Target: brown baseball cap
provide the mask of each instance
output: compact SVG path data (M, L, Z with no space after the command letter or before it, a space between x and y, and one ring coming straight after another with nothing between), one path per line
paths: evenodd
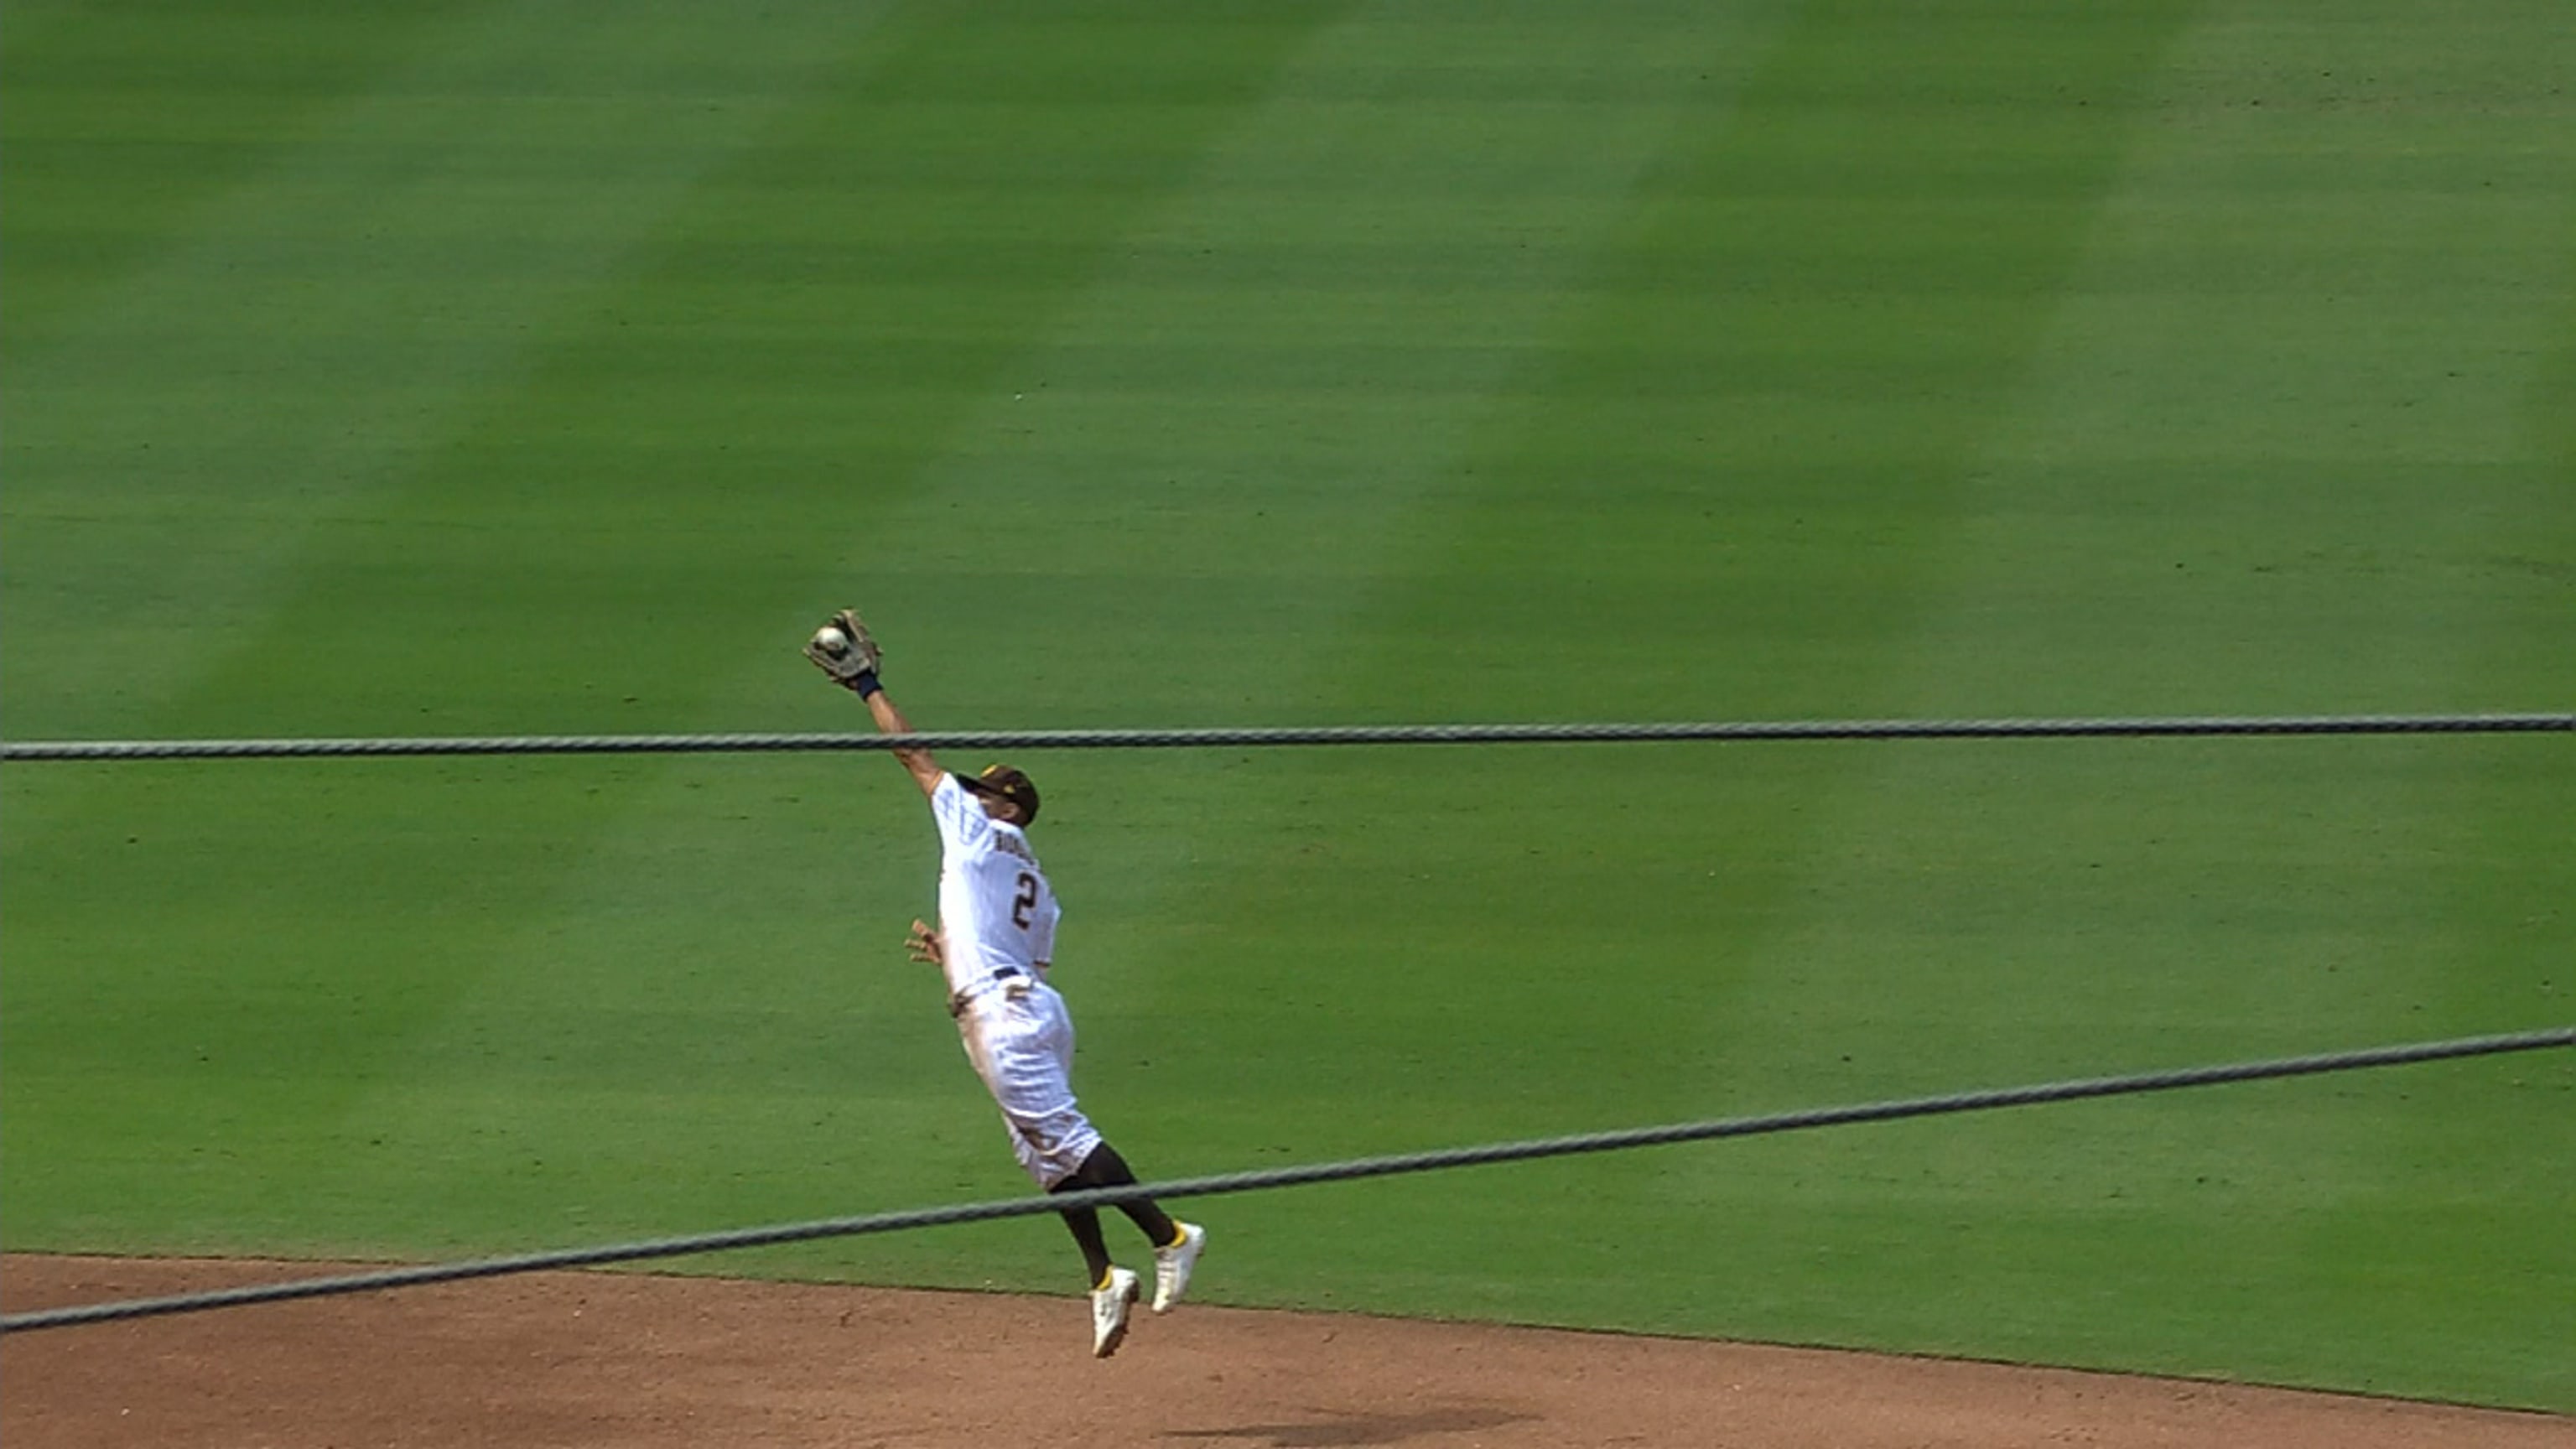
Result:
M1001 764L989 765L978 777L956 775L960 785L971 792L999 799L1018 807L1022 824L1033 822L1039 810L1039 795L1029 777L1019 769Z

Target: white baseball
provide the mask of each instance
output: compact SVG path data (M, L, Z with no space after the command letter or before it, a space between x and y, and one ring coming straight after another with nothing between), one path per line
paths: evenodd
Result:
M852 641L837 627L827 625L817 631L813 638L814 647L827 654L837 655L847 651Z

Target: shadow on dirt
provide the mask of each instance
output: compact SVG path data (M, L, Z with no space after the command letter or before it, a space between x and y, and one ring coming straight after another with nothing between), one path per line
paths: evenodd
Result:
M1165 1438L1221 1441L1238 1440L1268 1445L1272 1449L1344 1449L1348 1446L1396 1445L1429 1435L1484 1430L1528 1420L1533 1416L1486 1406L1455 1406L1403 1413L1374 1413L1316 1409L1314 1421L1302 1423L1267 1423L1224 1428L1166 1431Z

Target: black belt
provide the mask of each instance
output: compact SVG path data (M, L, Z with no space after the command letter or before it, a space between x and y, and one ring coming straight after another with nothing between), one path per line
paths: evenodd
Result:
M978 983L978 988L972 991L962 989L952 994L948 1004L950 1016L961 1019L973 999L983 994L981 987L1006 980L1023 978L1026 974L1016 967L1005 966L991 971L984 983Z

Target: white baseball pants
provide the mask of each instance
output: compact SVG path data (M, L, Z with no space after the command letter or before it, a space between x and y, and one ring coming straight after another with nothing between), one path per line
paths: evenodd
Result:
M1018 1160L1043 1189L1049 1190L1074 1173L1101 1142L1101 1136L1077 1106L1070 1082L1075 1032L1061 995L1044 983L1022 979L1003 982L965 1001L956 1018L967 1055L1002 1113Z

